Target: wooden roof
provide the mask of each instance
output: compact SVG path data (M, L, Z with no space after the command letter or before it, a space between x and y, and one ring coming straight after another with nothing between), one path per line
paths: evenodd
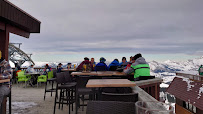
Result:
M41 22L30 15L24 11L13 4L6 0L0 0L0 22L5 22L3 23L9 24L16 27L17 28L21 29L29 33L40 33L40 26Z
M175 97L194 105L195 106L200 109L203 110L203 93L201 92L199 93L201 87L203 87L203 82L199 81L193 81L188 78L184 78L176 77L174 79L169 86L167 90L167 92L175 96Z

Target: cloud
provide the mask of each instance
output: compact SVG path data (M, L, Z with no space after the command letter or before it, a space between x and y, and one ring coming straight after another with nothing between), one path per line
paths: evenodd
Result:
M189 0L172 0L168 1L158 0L107 0L109 1L101 0L47 0L9 0L41 21L41 34L32 34L29 40L20 38L14 35L11 35L11 42L22 42L23 44L22 49L30 53L32 52L37 53L91 53L114 53L138 51L146 53L157 53L161 54L165 53L170 54L176 53L191 54L197 55L203 52L202 47L203 39L202 41L203 31L203 16L202 12L203 8L200 4L203 4L203 0L197 0L193 1Z

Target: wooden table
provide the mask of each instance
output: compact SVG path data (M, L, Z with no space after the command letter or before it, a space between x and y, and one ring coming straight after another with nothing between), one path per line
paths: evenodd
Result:
M90 71L92 72L72 72L71 75L74 76L84 75L93 76L126 76L126 74L122 72L114 71L96 71L98 72L94 71Z
M86 87L90 88L105 87L132 87L137 85L133 82L132 82L127 79L90 79L86 85Z
M67 71L72 71L72 72L77 70L75 69L70 69L64 68L66 69L62 69L60 70L64 72Z
M38 76L39 76L43 73L37 72L33 72L31 73L25 73L25 75L30 75L31 77L32 78L28 81L31 86L33 87L35 83L36 85L37 81Z
M0 83L10 82L10 79L3 79L5 80L0 80Z

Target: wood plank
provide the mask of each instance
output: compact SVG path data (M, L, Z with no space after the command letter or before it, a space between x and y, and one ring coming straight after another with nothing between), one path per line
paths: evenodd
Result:
M164 80L160 78L153 78L155 79L151 79L145 80L135 81L136 85L139 86L152 84L156 83L160 83Z
M96 71L98 72L94 71L90 71L92 72L73 72L70 74L74 76L77 75L83 75L96 76L126 76L126 74L122 72L114 71Z
M17 35L19 35L26 38L29 38L30 34L30 33L23 30L15 27L8 24L7 23L6 29L7 27L7 31Z
M4 80L0 80L0 83L10 82L10 79L6 79Z
M95 72L72 72L71 75L76 76L82 75L86 75L93 76L98 74Z
M132 87L137 85L135 83L130 81L126 79L91 79L89 80L88 81L88 82L86 86L87 87L91 88L98 87Z
M176 114L193 114L193 113L180 106L177 104L175 104L175 110Z
M98 75L96 76L126 76L126 74L122 72L114 71L98 71L97 73Z

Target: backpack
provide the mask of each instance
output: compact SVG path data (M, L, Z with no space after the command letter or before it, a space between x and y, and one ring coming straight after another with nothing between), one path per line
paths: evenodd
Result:
M202 73L203 73L203 67L201 68L200 68L199 72Z

